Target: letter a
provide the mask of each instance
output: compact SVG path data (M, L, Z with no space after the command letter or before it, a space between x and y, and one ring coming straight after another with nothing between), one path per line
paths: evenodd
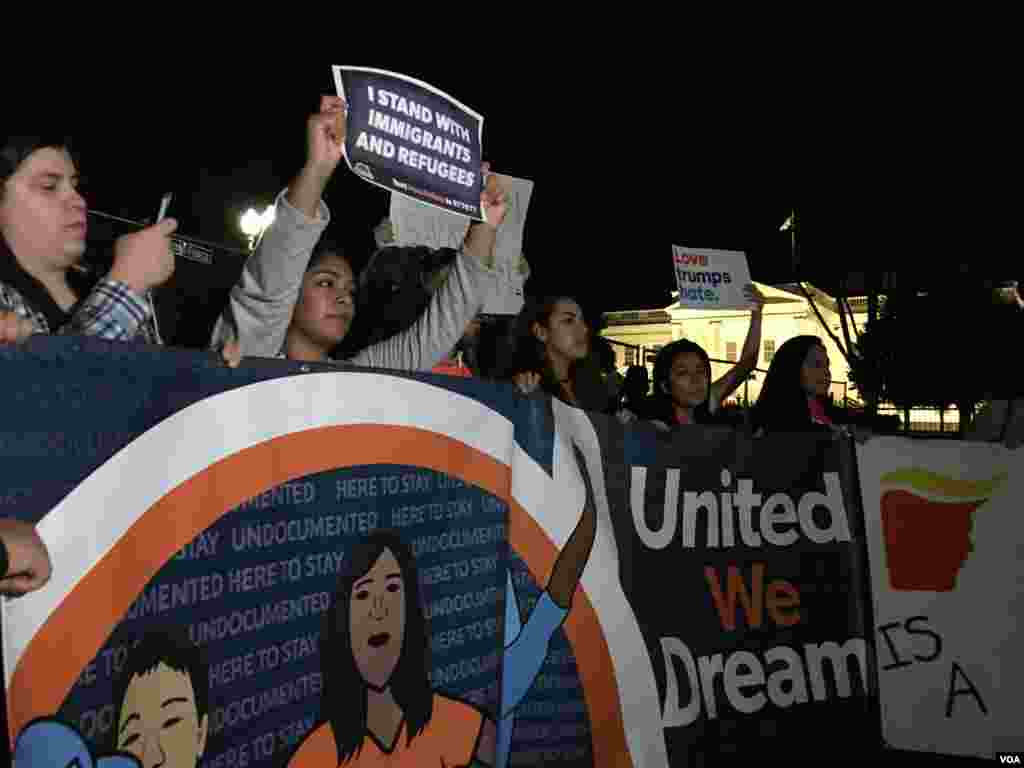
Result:
M981 712L987 716L988 710L984 703L979 691L965 673L958 663L954 661L952 664L950 681L946 707L946 718L952 718L954 699L958 696L966 695L971 696L975 699ZM966 684L966 688L956 688L957 679L958 675Z

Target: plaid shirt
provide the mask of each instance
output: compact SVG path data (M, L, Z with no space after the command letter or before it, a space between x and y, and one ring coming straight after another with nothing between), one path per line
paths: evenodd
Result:
M79 304L70 320L58 329L51 329L45 316L28 305L20 293L8 285L0 282L0 310L11 311L33 323L37 333L56 333L66 335L87 335L109 340L126 341L136 339L152 344L157 344L157 337L149 304L145 299L138 296L124 283L104 278L99 281L89 295Z

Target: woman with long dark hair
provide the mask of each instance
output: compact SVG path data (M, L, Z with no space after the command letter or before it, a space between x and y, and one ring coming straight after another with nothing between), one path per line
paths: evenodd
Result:
M356 307L357 280L349 260L340 248L320 239L331 219L323 197L327 184L343 156L346 105L340 98L324 96L320 111L307 120L307 162L287 190L278 197L275 217L247 263L212 334L211 344L230 366L237 366L243 356L277 357L310 362L330 362L348 336L358 310L366 312L368 306ZM348 350L342 362L350 365L427 372L447 356L463 336L467 327L484 305L497 273L485 264L492 260L497 230L506 212L506 196L493 173L480 196L486 221L473 222L460 249L454 253L447 279L418 310L416 319L388 338L374 338L364 349ZM403 255L413 262L421 249L388 249L374 255L381 263ZM394 311L405 317L407 307L396 307Z
M751 413L750 425L756 436L771 432L792 432L828 430L846 432L844 412L832 405L829 395L831 376L828 353L820 338L812 335L802 335L790 339L781 345L773 358L756 404ZM862 442L871 435L867 430L857 429L850 433Z
M551 638L565 620L592 549L596 532L596 511L590 479L584 474L587 496L580 520L559 554L546 587L519 631L504 639L502 695L498 714L505 732L500 734L494 721L475 707L432 690L427 673L430 657L427 624L422 609L416 565L411 551L393 531L375 531L356 544L346 560L324 626L320 648L324 683L321 716L325 722L302 743L289 763L293 768L374 765L386 759L389 765L470 765L495 765L500 768L507 764L511 716L530 689L548 653ZM510 573L506 585L506 608L518 605Z
M650 419L658 427L666 430L683 424L709 424L722 422L720 408L725 399L735 391L756 366L761 338L762 313L764 298L754 284L748 284L744 290L746 297L755 304L752 314L750 326L739 361L719 379L712 381L711 361L706 351L693 341L681 339L667 345L660 350L656 358L653 375L654 392L650 405Z
M550 295L529 300L514 323L511 354L512 360L508 374L524 394L531 394L539 389L569 404L589 411L602 412L608 410L607 385L601 380L599 364L591 358L591 330L577 301L566 295Z
M716 421L710 408L711 394L711 363L707 352L698 344L686 339L680 339L663 347L656 358L653 375L654 391L648 410L650 420L658 427L665 430L684 424L710 424Z
M485 756L489 765L495 742L495 724L475 707L432 690L428 674L430 651L414 556L396 533L378 530L356 544L346 559L329 612L325 616L320 646L324 688L320 713L325 723L309 735L289 762L293 766L370 766L388 760L397 765L469 765L472 760Z

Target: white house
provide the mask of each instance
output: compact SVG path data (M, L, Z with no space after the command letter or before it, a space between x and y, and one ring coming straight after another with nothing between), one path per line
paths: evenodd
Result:
M609 312L604 315L606 326L601 335L615 343L617 368L644 363L652 371L655 352L668 343L683 337L702 345L712 359L713 377L721 376L740 355L749 326L750 310L712 310L683 308L674 303L661 309L626 310ZM787 340L798 335L814 335L821 338L829 354L833 380L832 394L838 402L845 397L858 400L856 390L849 386L849 367L837 345L823 329L821 322L798 284L767 285L755 283L766 299L763 315L762 336L758 366L762 371L756 373L745 389L741 388L734 397L756 400L766 370L776 349ZM844 339L836 300L811 284L803 283L822 318L838 339ZM854 326L849 329L851 335L865 327L867 316L866 297L850 298Z

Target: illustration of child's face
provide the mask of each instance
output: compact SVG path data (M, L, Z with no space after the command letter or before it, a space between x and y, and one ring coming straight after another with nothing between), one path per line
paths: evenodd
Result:
M400 566L390 549L385 549L369 571L355 581L350 597L350 636L356 666L367 685L379 690L386 688L401 656L406 618L404 587Z
M188 675L177 671L162 663L151 672L132 678L127 689L119 720L118 749L136 756L144 768L194 768L205 749L208 717L198 718L192 684Z

